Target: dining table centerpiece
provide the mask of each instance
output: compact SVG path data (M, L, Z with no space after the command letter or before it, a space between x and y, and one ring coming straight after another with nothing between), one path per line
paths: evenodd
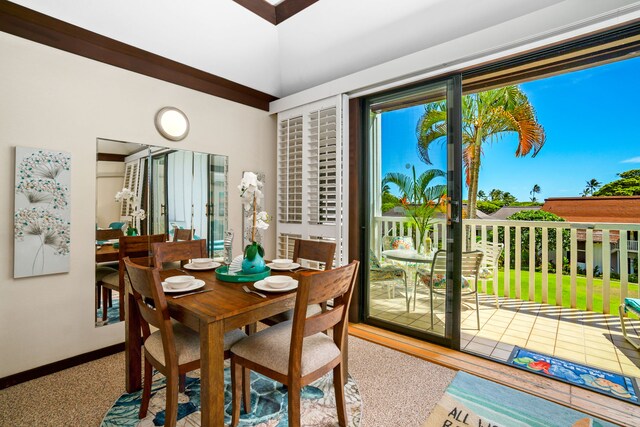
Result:
M243 208L247 211L252 211L251 243L244 248L244 257L242 263L242 273L249 274L261 273L267 268L264 259L265 254L264 249L260 243L256 241L256 234L257 230L267 230L270 218L266 211L258 211L257 207L261 198L263 197L262 188L263 184L254 172L244 172L242 180L238 187L243 203Z
M136 236L139 234L138 230L138 226L139 222L146 219L146 214L145 210L139 207L139 199L134 204L133 210L129 214L131 220L127 222L126 235L129 236ZM135 195L130 189L126 188L126 187L116 193L115 197L115 201L119 203L134 201Z

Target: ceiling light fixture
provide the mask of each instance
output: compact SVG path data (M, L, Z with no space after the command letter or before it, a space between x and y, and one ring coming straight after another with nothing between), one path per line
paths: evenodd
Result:
M173 141L179 141L185 139L189 132L189 122L187 116L180 110L174 107L164 107L157 112L155 118L155 125L160 134L167 139Z

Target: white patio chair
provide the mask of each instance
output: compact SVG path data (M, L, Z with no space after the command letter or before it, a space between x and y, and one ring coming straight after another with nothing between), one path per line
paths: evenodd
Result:
M493 280L498 268L498 260L504 249L504 243L496 243L480 240L476 245L476 249L482 251L484 255L482 263L478 277L480 281L491 281ZM498 289L498 282L492 284L495 298L496 308L499 308Z

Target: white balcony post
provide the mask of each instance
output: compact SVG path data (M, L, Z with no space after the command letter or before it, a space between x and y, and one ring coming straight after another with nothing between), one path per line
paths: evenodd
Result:
M620 261L619 272L620 270L620 298L622 302L628 295L628 259L627 230L621 230L620 233L619 247Z
M529 229L529 272L528 276L529 280L529 289L528 293L529 301L535 301L535 257L536 253L535 242L535 235L536 227L532 226Z
M563 229L558 227L554 230L556 230L556 289L555 302L557 306L562 306L562 298L563 276L563 262L564 258L563 249Z
M588 228L586 231L585 254L586 258L585 260L586 276L586 309L589 311L593 311L593 280L594 276L593 272L594 268L594 262L593 255L594 257L593 244L593 228Z
M576 291L577 287L577 279L576 281L577 273L577 231L575 228L571 228L570 233L570 302L571 308L577 308L577 295Z
M516 298L521 299L521 249L522 245L521 240L521 226L515 226L515 273L515 288Z
M611 255L610 234L609 230L602 230L602 288L603 314L610 314L610 274L611 266L610 268Z
M504 297L509 299L510 295L510 227L505 225L504 230L504 275L503 273L504 281Z
M548 227L542 227L542 261L541 259L542 265L541 264L542 274L542 281L541 285L542 301L544 304L548 303Z

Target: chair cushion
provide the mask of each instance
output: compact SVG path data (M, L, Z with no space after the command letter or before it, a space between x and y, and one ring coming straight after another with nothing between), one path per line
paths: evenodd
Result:
M104 281L104 278L107 276L115 273L117 278L118 271L117 268L113 268L109 266L105 266L101 265L97 266L95 271L96 277L96 282Z
M375 268L379 268L382 266L381 265L377 257L374 253L370 248L369 253L369 261L370 267Z
M105 284L110 285L115 288L117 289L119 286L119 275L118 271L114 271L116 272L110 273L102 277L101 281ZM125 276L125 281L129 281L126 275Z
M384 250L402 249L409 250L414 249L413 239L409 236L385 236L382 240L382 245Z
M436 289L446 289L446 275L444 274L437 273L433 275L433 283L430 273L418 270L418 276L421 282L427 286ZM463 290L470 287L468 279L463 276L461 282Z
M489 268L485 267L481 267L478 273L478 277L481 279L489 279L493 278L493 273Z
M231 352L241 357L284 375L288 374L290 346L291 342L292 322L284 322L261 331L242 340L232 347ZM331 338L323 333L318 333L304 339L301 363L301 375L306 376L333 360L340 355L340 351Z
M292 320L293 318L293 310L287 310L289 311L272 316L267 319L273 323L280 323ZM319 304L312 304L307 307L307 313L306 317L310 317L321 312L323 310Z
M172 322L175 341L176 350L178 357L178 364L182 365L200 359L200 338L198 333L178 322ZM147 351L157 360L162 364L166 365L163 350L161 332L158 330L151 334L144 344ZM225 334L224 339L224 351L228 350L235 344L248 336L238 328Z
M370 268L369 277L371 281L380 281L396 279L404 279L406 274L404 270L400 267L392 266L384 266L386 267Z

